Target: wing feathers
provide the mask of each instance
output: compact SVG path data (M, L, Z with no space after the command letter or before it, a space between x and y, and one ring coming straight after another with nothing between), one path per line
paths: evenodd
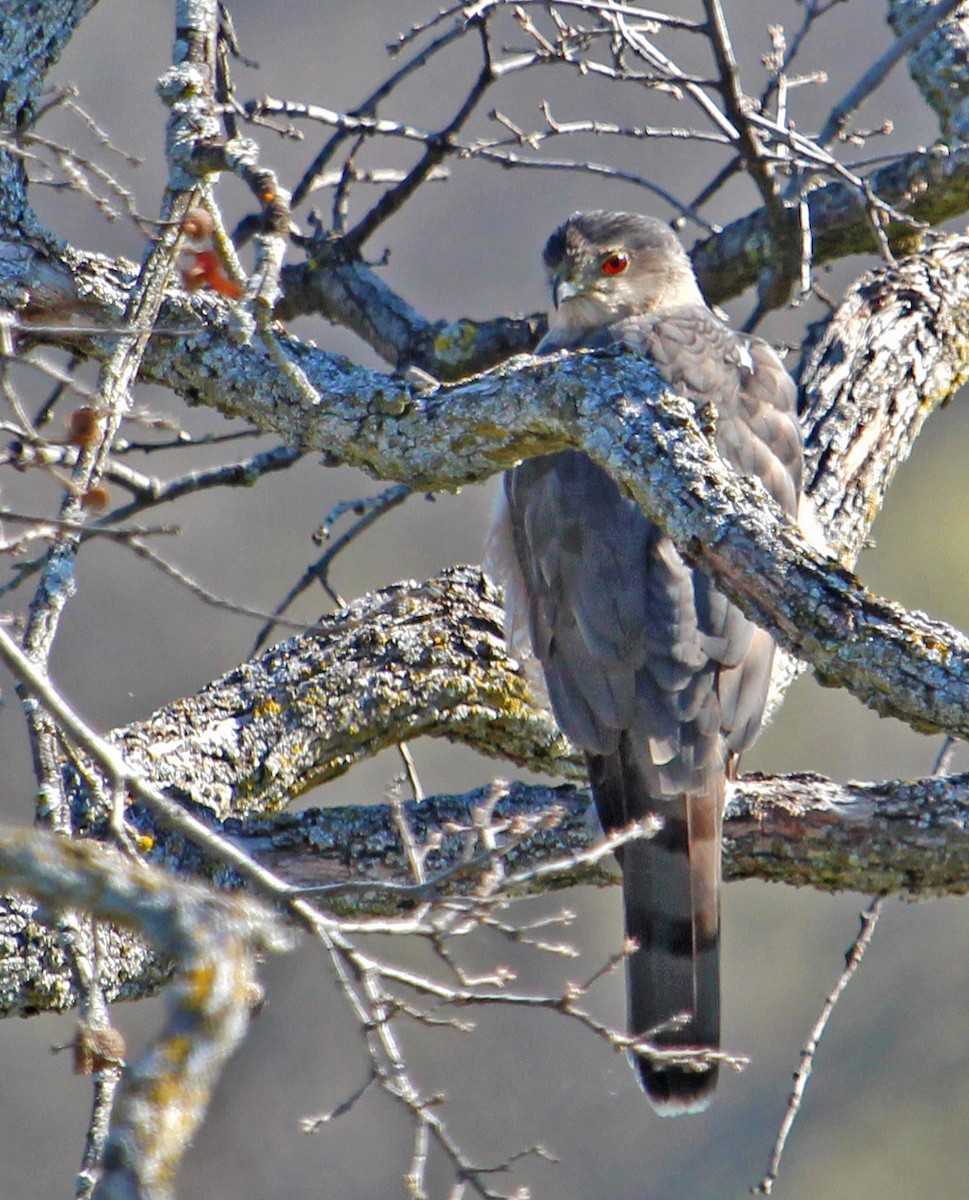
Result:
M720 828L727 760L750 747L760 727L775 653L771 636L754 625L701 573L688 565L662 530L645 517L586 455L571 451L526 461L506 476L507 517L503 525L520 572L518 602L523 596L534 649L544 668L550 701L561 727L586 752L599 817L606 829L618 829L653 812L665 822L658 839L632 841L621 849L627 933L639 944L628 963L630 1030L670 1047L719 1045L719 918ZM701 304L631 318L572 337L557 329L545 347L628 345L649 355L671 387L714 413L717 451L738 471L757 476L786 513L796 515L801 485L801 442L796 418L794 386L774 351L765 342L733 333ZM717 1073L663 1065L643 1057L638 1064L645 1087L659 1112L695 1111L705 1105Z

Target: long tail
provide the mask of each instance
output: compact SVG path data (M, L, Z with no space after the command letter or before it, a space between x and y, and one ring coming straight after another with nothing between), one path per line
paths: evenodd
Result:
M626 935L638 944L627 960L629 1033L662 1048L718 1049L720 1044L720 1001L719 990L721 822L726 779L720 776L706 794L671 795L658 800L647 795L627 744L612 756L589 756L590 777L600 819L606 830L617 830L652 813L662 818L663 826L653 839L634 839L621 848ZM708 1106L718 1079L718 1066L666 1063L644 1054L635 1059L644 1090L658 1113L671 1116L702 1111Z

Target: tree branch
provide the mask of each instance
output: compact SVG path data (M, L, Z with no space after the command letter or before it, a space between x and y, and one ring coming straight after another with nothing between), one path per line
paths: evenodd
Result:
M340 256L335 250L315 254L311 261L286 266L283 272L284 294L276 313L283 320L314 312L355 331L388 362L398 365L412 364L443 380L455 380L492 367L513 355L530 351L545 331L544 315L486 320L428 321L389 288L369 266ZM919 223L935 226L966 212L969 207L969 148L939 145L898 158L871 173L871 190L888 206L911 217L914 224L888 220L884 232L897 251L913 250L919 242ZM690 254L702 289L710 303L723 303L757 284L767 265L771 244L765 211L756 210L696 244ZM817 266L855 254L878 252L865 197L845 181L830 181L814 188L805 196L812 237L812 262Z
M914 40L914 46L909 56L909 70L925 101L937 116L942 136L948 144L954 145L966 142L969 131L969 81L967 75L969 36L969 11L964 3L956 6L957 11L950 13L951 4L940 5L931 0L890 0L888 18L890 25L900 38ZM939 24L937 28L925 30L924 26L934 15ZM944 10L946 19L940 20Z
M868 594L847 571L824 559L778 518L758 485L726 470L697 426L693 406L665 392L649 364L624 353L513 362L459 385L424 392L280 337L280 345L324 404L298 390L262 345L231 343L223 312L208 304L209 326L172 344L155 338L146 357L147 375L194 399L278 432L288 443L425 491L476 482L526 456L579 445L612 474L694 562L708 570L747 614L776 633L783 646L810 664L825 682L845 687L875 710L917 726L969 736L969 643L950 628ZM969 241L942 237L899 267L871 274L856 284L804 370L805 424L810 455L808 492L816 499L829 541L851 563L898 462L904 459L928 412L954 394L965 377ZM180 308L179 316L201 316L197 300ZM833 388L842 390L836 407L823 407ZM221 336L217 363L204 348Z
M833 108L816 140L821 147L827 146L842 134L849 118L863 102L884 80L899 60L928 41L949 46L954 44L951 26L942 31L935 28L947 21L952 12L964 0L943 0L939 3L915 5L909 0L900 6L896 4L890 5L889 20L898 35L898 41L870 67ZM937 77L939 70L939 44L933 46L933 77ZM898 7L907 11L903 20L899 20ZM949 140L953 130L942 128ZM928 100L927 89L923 89L923 93Z
M520 665L506 655L500 592L475 568L457 568L422 584L401 584L358 599L333 617L324 618L316 631L287 640L208 685L198 695L181 699L147 719L111 733L110 739L131 767L142 772L155 783L219 818L257 816L282 809L297 796L389 746L419 736L446 736L529 768L554 774L581 773L579 758L536 699ZM92 810L84 782L76 778L72 791L75 806Z
M260 998L255 976L256 952L287 947L289 943L271 912L249 899L215 897L209 889L174 879L97 844L76 842L35 831L4 832L0 837L0 884L29 896L49 912L68 902L109 925L134 931L150 940L162 957L176 960L180 972L167 994L169 1022L149 1049L126 1070L115 1100L96 1197L105 1200L140 1197L162 1200L171 1195L170 1186L184 1151L204 1115L225 1061L245 1034L250 1010ZM33 952L41 951L50 934L34 941Z
M729 880L756 878L832 891L895 892L922 897L969 892L969 775L902 782L836 784L813 774L783 777L746 776L733 788L724 824L724 872ZM416 903L408 854L386 804L320 809L230 823L226 832L260 863L295 886L331 888L314 899L333 913L362 920L406 915ZM586 789L540 787L517 784L489 786L461 796L436 796L406 807L407 821L421 843L440 842L428 857L428 873L448 877L434 888L436 896L461 896L480 879L484 865L471 872L457 870L469 852L466 831L475 827L475 810L498 795L491 817L496 824L556 812L557 824L546 821L503 858L506 868L521 875L588 851L599 839ZM30 902L7 896L0 901L0 1016L24 1016L40 1011L69 1009L79 1002L78 984L60 941ZM159 962L140 939L116 928L107 928L99 978L107 1000L132 999L151 994L167 981L167 959ZM565 870L535 876L516 888L517 893L619 881L609 855ZM199 868L198 856L183 848L181 862L167 854L168 869ZM221 870L222 883L240 882Z
M893 209L912 218L912 225L889 218L884 227L885 234L896 252L910 251L919 243L919 223L934 226L966 212L969 202L969 148L942 144L904 155L870 173L870 191ZM722 303L756 284L765 266L770 244L766 217L761 209L728 224L721 232L694 245L691 256L702 290L710 303ZM879 252L864 195L848 183L835 180L813 189L805 196L812 238L812 261L816 267L855 254Z

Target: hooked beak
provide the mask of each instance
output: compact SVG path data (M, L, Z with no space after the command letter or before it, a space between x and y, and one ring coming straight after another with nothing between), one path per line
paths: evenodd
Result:
M579 288L568 279L560 277L555 277L552 282L552 297L554 306L556 310L560 308L563 303L579 294Z

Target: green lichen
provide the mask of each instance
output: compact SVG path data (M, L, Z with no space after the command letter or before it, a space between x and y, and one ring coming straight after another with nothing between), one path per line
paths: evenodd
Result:
M450 365L456 365L466 360L477 339L478 325L466 318L440 326L433 340L434 353L441 362Z

